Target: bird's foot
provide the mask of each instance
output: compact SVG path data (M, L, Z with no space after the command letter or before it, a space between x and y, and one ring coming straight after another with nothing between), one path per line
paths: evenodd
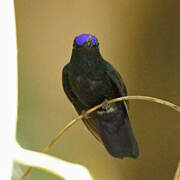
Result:
M107 111L111 109L109 108L111 108L109 103L107 99L105 99L102 103L102 109L106 110Z
M90 117L86 112L85 110L82 110L81 113L83 117L85 120L90 118Z

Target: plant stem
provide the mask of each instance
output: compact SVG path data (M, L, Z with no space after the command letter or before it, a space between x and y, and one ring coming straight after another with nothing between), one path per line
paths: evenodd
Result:
M161 104L169 107L179 112L180 112L180 107L174 104L164 100L152 97L144 96L123 96L125 97L121 97L113 99L108 101L109 104L121 101L132 100L141 100L153 102ZM73 125L78 121L83 118L82 114L75 119L73 120L62 129L51 141L42 151L42 153L47 153L49 150L62 135ZM102 104L100 104L86 111L86 114L89 114L98 109L102 107ZM22 177L21 180L24 180L26 176L30 173L33 168L34 167L30 167L25 173Z

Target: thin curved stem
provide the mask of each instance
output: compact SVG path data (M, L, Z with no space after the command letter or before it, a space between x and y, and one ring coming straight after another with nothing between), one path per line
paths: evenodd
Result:
M161 104L169 107L179 112L180 112L180 107L170 102L160 99L152 97L144 96L123 96L125 97L121 97L113 99L108 101L109 104L121 101L132 100L141 100L153 102ZM73 125L83 117L82 114L75 119L73 120L62 129L51 141L43 150L42 153L47 153L49 150L62 135ZM86 111L86 114L89 114L98 109L102 107L102 104L100 104ZM24 180L26 176L30 173L33 167L30 167L25 173L22 177L21 180Z
M52 146L53 145L54 145L57 140L66 132L69 128L79 120L83 117L82 116L81 114L80 116L73 120L69 123L55 136L50 142L42 151L42 153L47 153ZM21 178L21 180L24 180L26 176L30 173L33 168L34 167L29 167L27 171L25 173Z

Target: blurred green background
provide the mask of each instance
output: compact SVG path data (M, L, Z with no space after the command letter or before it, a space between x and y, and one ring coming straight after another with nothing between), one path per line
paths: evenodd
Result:
M72 45L74 37L81 33L92 33L98 37L102 54L105 59L109 60L122 75L128 89L129 95L145 95L157 97L168 100L180 105L180 4L178 0L151 0L147 1L141 0L98 0L100 1L93 0L89 1L83 0L55 0L51 1L37 0L15 0L16 21L17 25L19 82L19 104L17 138L20 144L24 147L32 150L41 151L46 144L50 141L53 136L77 115L73 107L66 97L62 89L61 76L62 68L69 60L71 55ZM122 160L111 157L86 129L82 122L80 122L70 129L56 144L48 153L68 161L81 164L85 166L89 169L95 180L172 180L177 164L180 159L180 114L164 106L152 103L139 101L130 101L130 110L132 118L131 122L140 147L141 154L137 160L129 159ZM31 173L26 180L58 180L59 178L44 171L35 169Z

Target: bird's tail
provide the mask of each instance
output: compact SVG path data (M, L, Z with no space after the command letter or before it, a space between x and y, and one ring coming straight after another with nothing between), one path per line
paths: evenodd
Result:
M139 151L137 143L131 127L127 110L123 102L117 104L118 107L117 110L109 114L103 115L100 117L98 114L98 125L99 133L104 144L104 145L109 153L113 156L118 158L122 158L127 157L137 158L139 154Z

